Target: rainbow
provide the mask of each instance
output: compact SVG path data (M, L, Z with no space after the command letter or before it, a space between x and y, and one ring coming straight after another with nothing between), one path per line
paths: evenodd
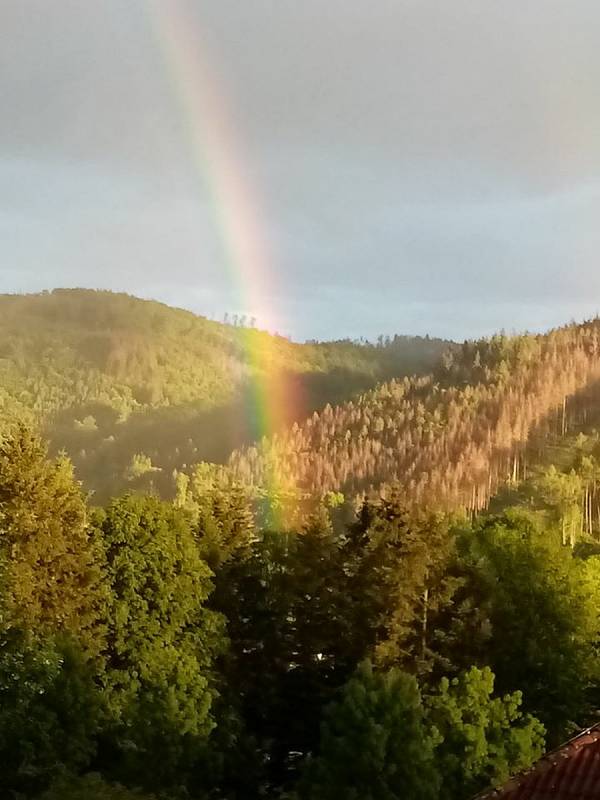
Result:
M238 305L259 319L262 326L272 330L282 330L282 321L275 312L269 299L277 296L277 281L261 203L249 178L230 108L207 53L206 45L198 36L197 20L190 17L186 0L150 0L151 24L184 120L194 165L201 182L209 186L213 215L225 256L229 277ZM242 329L241 334L252 377L246 412L248 432L255 441L272 435L282 427L290 408L300 408L300 400L277 363L278 359L273 338L258 330ZM272 498L283 491L284 480L272 470L266 489Z

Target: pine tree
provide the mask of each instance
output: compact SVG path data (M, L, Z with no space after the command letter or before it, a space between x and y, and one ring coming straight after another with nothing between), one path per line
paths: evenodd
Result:
M449 572L454 552L454 540L445 517L435 515L408 513L399 492L393 491L390 496L377 503L365 503L351 531L347 549L355 548L353 591L359 598L357 627L373 626L371 632L363 631L364 641L374 641L377 663L388 666L397 665L419 673L428 673L440 659L437 646L441 633L438 628L438 617L451 606L454 594L461 582Z

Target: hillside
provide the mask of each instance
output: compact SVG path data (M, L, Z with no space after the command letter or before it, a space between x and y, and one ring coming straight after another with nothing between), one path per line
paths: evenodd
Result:
M579 394L586 392L588 408L597 402L596 384L600 377L600 321L560 328L545 335L503 336L467 343L449 353L431 375L390 381L333 409L330 405L304 422L256 445L233 452L229 464L233 473L241 482L260 487L267 484L269 475L278 474L284 486L295 487L311 495L342 491L349 499L394 483L401 486L408 503L455 509L481 510L504 482L519 476L527 444L534 434L543 440L545 434L566 431L571 407L576 408Z
M50 454L37 430L17 424L0 437L1 599L5 613L1 639L0 795L42 800L72 797L252 800L265 797L330 800L383 787L376 799L465 800L534 762L542 752L597 717L599 691L600 583L600 320L540 335L493 338L445 348L430 340L297 345L258 331L240 330L124 296L63 292L34 298L8 298L3 317L4 420L37 418L52 435L55 450L67 444L78 462L79 476L67 459ZM225 464L193 463L190 457L208 447L203 437L212 430L214 449L233 436L252 437L244 422L245 392L262 364L248 338L256 337L303 406L292 406L274 434L236 449ZM356 393L414 359L420 351L422 374L389 379ZM78 479L82 471L96 495L87 498ZM154 489L176 494L161 501Z
M40 294L0 296L0 414L4 420L29 416L41 424L56 450L66 448L86 486L104 495L138 484L141 477L168 492L172 487L172 470L200 460L223 462L233 449L253 440L256 433L246 415L247 396L259 370L282 374L297 402L280 413L280 423L301 422L309 413L330 403L340 403L390 377L429 371L448 344L439 340L399 337L375 345L349 342L297 344L262 331L222 324L154 302L140 300L126 295L73 289ZM258 351L269 354L257 367L248 354Z
M499 784L537 759L544 750L597 718L600 579L600 438L586 409L595 404L591 395L556 417L557 431L531 444L526 479L518 479L493 499L493 509L472 519L406 508L401 492L367 502L344 524L324 510L290 531L258 529L244 493L214 490L193 513L149 495L125 495L100 508L90 508L67 462L49 459L37 435L24 425L0 441L1 554L7 578L2 584L2 599L12 614L0 653L4 682L0 732L0 794L32 800L162 798L257 798L312 800L350 796L356 784L365 798L386 766L397 791L375 797L468 800L483 787ZM407 770L397 741L412 743L419 768ZM590 432L564 434L570 425Z

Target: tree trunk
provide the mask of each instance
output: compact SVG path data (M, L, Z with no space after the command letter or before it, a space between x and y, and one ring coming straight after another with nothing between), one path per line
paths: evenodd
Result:
M423 612L422 619L421 642L421 658L424 663L425 660L427 645L428 610L429 594L429 589L425 588L423 596Z

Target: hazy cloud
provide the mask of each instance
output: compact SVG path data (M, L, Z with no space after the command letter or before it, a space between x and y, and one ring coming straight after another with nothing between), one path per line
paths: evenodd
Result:
M599 235L600 193L600 6L592 0L538 0L498 3L493 0L302 0L136 0L81 3L76 0L5 0L0 6L0 99L3 105L0 132L0 291L33 290L56 285L82 285L123 289L217 315L240 308L239 284L253 280L228 262L211 184L211 153L203 152L204 170L197 167L200 131L191 130L157 22L156 3L185 21L185 34L203 54L229 111L257 205L258 226L271 246L276 280L265 299L296 337L374 334L404 330L469 337L498 328L543 327L594 313L600 304Z

